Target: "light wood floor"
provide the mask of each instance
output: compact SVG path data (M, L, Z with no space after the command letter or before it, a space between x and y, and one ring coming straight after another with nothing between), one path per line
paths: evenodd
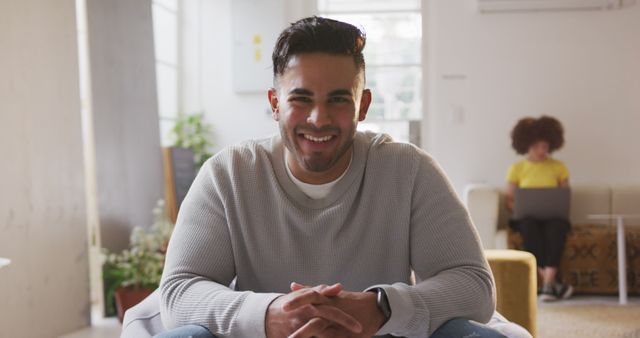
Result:
M93 325L89 327L83 329L66 335L61 336L58 338L115 338L120 337L121 325L115 317L110 318L104 318L93 320Z

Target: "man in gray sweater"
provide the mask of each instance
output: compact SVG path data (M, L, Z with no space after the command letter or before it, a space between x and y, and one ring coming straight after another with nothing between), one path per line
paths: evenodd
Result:
M163 337L193 336L198 337L364 337L390 335L409 337L504 337L484 325L495 311L495 287L479 241L468 214L437 164L429 155L411 144L397 143L382 134L355 132L358 122L364 120L373 95L365 87L364 34L352 25L313 16L294 23L280 35L273 53L274 87L267 92L273 114L280 127L280 135L223 149L204 164L182 205L168 251L161 286L161 313L165 328L178 328L164 333ZM411 281L411 271L415 272L415 285Z

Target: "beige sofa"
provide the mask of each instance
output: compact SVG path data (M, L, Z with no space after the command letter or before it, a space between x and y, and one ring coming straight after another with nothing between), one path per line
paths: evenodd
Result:
M575 286L577 293L606 294L616 294L618 290L617 233L615 220L598 220L590 218L589 215L640 214L640 186L633 187L572 186L570 220L573 226L571 232L568 236L560 268L560 273L562 280ZM521 249L521 236L507 227L510 215L505 206L503 188L485 185L471 185L465 190L464 199L486 249L501 248ZM640 219L627 219L625 223L625 231L628 290L629 294L640 294Z

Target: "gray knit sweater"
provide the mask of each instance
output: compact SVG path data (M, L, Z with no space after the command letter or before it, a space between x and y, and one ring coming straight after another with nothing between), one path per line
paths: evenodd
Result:
M377 285L386 289L393 315L377 333L411 337L426 337L446 321L455 317L464 317L481 322L488 321L495 308L494 284L477 235L468 215L438 165L425 153L412 145L394 142L386 135L358 132L354 144L353 160L348 171L327 197L315 200L306 196L287 176L284 159L284 147L279 136L227 148L207 161L197 176L181 207L169 247L161 287L162 320L167 328L196 323L205 326L218 337L264 337L266 308L280 294L289 292L289 285L293 281L308 285L343 283L347 290L359 292ZM418 284L410 285L410 273L414 269Z

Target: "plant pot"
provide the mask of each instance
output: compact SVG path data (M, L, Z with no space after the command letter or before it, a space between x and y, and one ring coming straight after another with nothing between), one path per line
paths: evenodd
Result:
M120 322L122 323L124 316L125 311L139 303L143 300L154 291L153 289L130 287L126 287L117 289L115 293L115 300L117 316Z

